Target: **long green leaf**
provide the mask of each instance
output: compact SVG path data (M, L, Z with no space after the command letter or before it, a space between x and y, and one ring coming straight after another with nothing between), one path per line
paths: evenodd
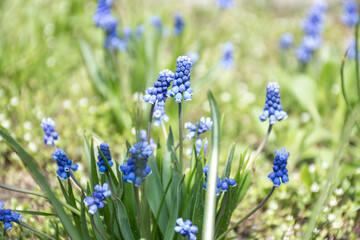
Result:
M228 156L226 162L222 177L222 179L227 178L229 177L231 168L232 160L233 159L236 145L237 144L233 143L230 148Z
M19 143L8 134L4 129L0 127L0 134L5 140L14 150L18 155L32 176L46 195L50 202L53 206L59 218L68 234L71 239L81 239L80 234L72 223L71 218L67 215L62 206L60 202L55 195L50 186L47 182L44 176L40 173L39 169L34 160Z
M91 189L94 189L95 185L96 185L100 182L99 181L96 162L94 153L93 144L93 140L91 140L91 142L90 147L87 139L84 132L84 148L86 156L87 165L88 171L91 187Z
M127 215L125 207L123 203L118 199L114 201L116 201L118 214L119 219L118 219L120 223L121 231L123 235L126 240L133 240L134 238L129 221L128 215Z
M205 205L203 225L203 239L214 239L215 229L216 205L216 195L215 195L217 179L217 172L219 155L220 143L220 116L218 106L216 101L210 91L208 91L208 98L210 105L211 113L211 117L213 121L212 136L212 143L211 156L209 170L209 174L207 180L207 188L205 201Z

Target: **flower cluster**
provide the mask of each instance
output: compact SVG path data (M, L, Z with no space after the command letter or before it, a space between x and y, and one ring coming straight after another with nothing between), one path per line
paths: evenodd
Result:
M285 34L281 35L279 43L280 48L283 50L289 49L292 45L294 40L294 36L290 33L283 33Z
M111 168L113 165L112 157L110 152L109 145L108 143L101 143L100 146L100 150L101 152L107 160ZM101 173L105 173L107 170L107 166L106 168L105 162L99 151L98 156L98 160L97 164L99 167L99 172Z
M198 227L194 225L192 225L192 221L190 220L188 220L184 221L183 218L179 218L176 220L177 226L175 226L174 230L179 233L184 237L188 237L189 240L194 240L196 239L196 235L195 235L198 231Z
M18 213L13 212L9 209L3 209L4 205L4 202L2 201L0 201L0 221L3 222L4 222L4 231L11 230L13 225L12 224L11 222L19 222L21 218L21 215Z
M111 196L111 192L107 183L104 183L103 186L99 185L97 185L94 187L94 191L91 198L90 196L89 196L84 199L84 202L86 206L89 206L89 210L88 212L93 215L94 214L97 212L98 208L102 208L104 207L104 203L103 202L107 197Z
M190 78L191 74L190 73L192 65L192 62L190 58L186 56L181 56L177 58L176 63L177 61L177 66L175 74L175 78L173 82L172 88L168 91L168 96L173 97L174 97L176 102L178 103L182 102L183 98L186 101L190 101L192 98L193 90L190 86Z
M276 150L275 153L275 159L273 162L274 166L273 167L273 172L271 172L268 176L268 177L273 183L275 187L279 187L281 184L281 182L285 184L289 182L288 171L286 167L287 165L287 161L290 155L288 151L287 153L285 148L281 148L281 150Z
M223 52L223 56L221 60L220 61L220 66L225 69L231 69L235 64L233 57L234 46L232 42L227 42L221 46Z
M135 137L137 141L147 141L147 131L143 129L139 131L139 134L140 138L138 138L138 136ZM157 145L153 139L151 137L150 141L150 145L152 149L158 148L157 147Z
M156 104L157 106L161 108L165 106L165 102L167 98L167 93L171 83L174 79L174 74L171 70L166 69L159 72L159 76L157 80L154 84L154 87L151 87L147 88L146 93L148 94L144 95L143 100L152 104Z
M277 120L278 122L287 118L287 114L286 112L282 110L280 95L279 91L280 87L278 83L274 82L269 82L267 85L267 91L265 101L265 107L263 108L263 112L259 117L260 121L265 121L268 117L269 119L270 124L275 124Z
M93 17L93 21L94 21L96 27L101 27L105 31L107 36L104 44L106 48L111 49L117 49L121 51L122 51L126 50L127 46L126 42L118 37L117 30L118 20L112 16L111 11L111 7L113 3L113 0L98 0L97 9L96 7L95 13Z
M325 12L327 9L326 3L315 3L309 10L307 16L304 21L303 24L304 37L302 39L301 44L297 47L296 52L296 56L299 61L303 63L306 63L311 60L313 51L315 51L321 45L322 41L322 34L324 26Z
M186 53L186 57L187 55L191 60L194 65L199 61L199 54L195 52L191 51L190 51Z
M124 174L123 179L124 182L133 182L137 186L141 185L147 175L148 176L151 172L151 168L147 164L148 158L152 155L153 151L152 146L143 137L147 135L141 134L141 140L133 145L129 150L131 155L127 162L119 167L119 170Z
M184 19L181 13L177 12L178 13L175 13L173 17L174 19L174 35L177 36L181 35L184 29L184 25L185 25Z
M234 8L235 6L234 2L232 1L234 0L217 0L217 6L221 9L225 9Z
M77 171L78 167L78 165L76 164L72 164L72 160L68 159L64 150L60 149L56 149L54 153L53 154L53 160L56 161L56 162L58 166L57 175L61 178L59 179L65 180L69 178L70 176L70 171Z
M161 108L156 105L154 109L153 116L154 121L153 122L154 126L160 126L162 122L167 122L169 121L169 117L168 116L165 112L165 109L163 108Z
M231 186L236 186L236 182L234 179L230 178L224 178L222 181L218 176L217 179L216 194L217 196L220 192L221 191L227 191L230 185ZM205 175L205 184L204 182L203 187L206 191L207 187L207 179L209 168L209 164L206 164L204 168L203 167L203 172Z
M201 116L200 121L196 122L196 124L192 124L191 122L186 122L184 127L190 131L185 136L189 139L193 139L195 136L196 135L198 139L200 134L204 133L207 131L211 130L213 123L213 122L210 117L204 118L206 117L202 117ZM196 134L196 130L197 130L197 134Z
M356 26L359 20L358 10L358 6L356 2L357 1L349 0L344 2L343 1L343 5L345 12L342 16L342 20L344 24L350 27L352 27Z
M202 140L203 139L197 139L195 143L196 149L196 153L197 157L199 155L203 145L204 145L203 150L205 152L206 152L208 145L208 141L206 139ZM192 154L192 148L188 148L186 152L188 156Z
M42 118L41 124L40 126L42 127L45 134L43 137L44 141L44 144L49 146L54 145L54 141L58 139L59 134L55 130L55 122L53 119L49 118L44 118L43 120Z

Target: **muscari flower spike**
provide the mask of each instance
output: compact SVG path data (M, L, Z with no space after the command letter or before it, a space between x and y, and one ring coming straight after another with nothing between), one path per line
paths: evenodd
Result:
M108 143L101 143L100 146L100 150L101 152L107 160L111 168L113 165L112 157L110 152L109 145ZM105 173L107 170L107 166L106 168L105 162L99 151L98 156L98 160L97 164L99 167L99 172L101 173Z
M275 124L277 120L278 121L281 121L287 118L287 113L282 109L280 95L279 91L280 87L278 83L274 82L269 82L267 85L267 91L265 101L265 107L263 108L263 112L259 117L260 121L265 121L268 117L269 119L270 124Z
M40 126L42 127L45 134L43 137L44 141L44 144L48 146L54 145L54 141L58 139L59 135L58 132L55 131L55 121L51 118L43 118Z
M4 230L6 231L11 230L13 226L12 223L12 222L16 222L18 223L21 219L21 215L12 211L9 209L3 209L4 205L4 201L0 201L0 222L3 222L4 224Z
M224 178L222 181L218 176L217 178L216 195L219 195L221 190L222 191L226 192L228 190L229 186L233 186L232 187L236 186L236 180L235 180L231 178ZM203 172L205 175L205 184L204 182L203 187L206 191L207 187L207 179L209 168L209 164L205 164L204 169L203 167Z
M140 39L142 36L145 30L145 26L143 25L138 25L135 32L136 39Z
M181 56L177 58L176 63L177 61L177 66L175 74L174 73L175 78L173 82L172 88L168 91L167 95L170 97L174 97L175 98L175 102L180 103L184 100L189 102L192 98L193 90L190 85L190 78L191 74L190 73L192 66L192 62L190 58L186 56Z
M138 141L142 140L140 141L147 141L147 131L143 129L139 131L140 140L137 135L135 138ZM157 145L153 139L152 137L150 140L150 145L152 148L153 149L157 148Z
M181 13L178 12L173 15L174 21L174 35L177 36L181 35L184 29L185 24L183 16Z
M177 232L180 233L183 237L187 237L190 240L195 240L196 238L196 234L198 231L198 227L194 225L192 225L192 221L190 220L188 220L184 221L183 218L178 218L176 221L177 225L174 229L176 233Z
M148 102L152 104L156 104L157 106L161 108L165 106L165 102L167 98L167 95L168 89L171 83L174 79L174 74L171 70L166 69L159 72L159 76L157 80L155 81L154 86L155 87L151 87L147 88L146 93L143 97L144 102Z
M161 108L156 105L154 109L153 116L154 121L153 122L154 126L158 126L157 127L161 125L161 123L170 121L168 116L165 112L165 108ZM145 132L146 134L146 131Z
M343 23L349 27L355 27L357 24L359 20L358 9L358 4L354 1L350 0L348 1L343 2L343 6L345 11L343 15L342 14L342 19Z
M234 2L232 1L234 0L217 0L217 6L221 9L227 9L234 8L235 6Z
M221 60L220 61L220 66L225 69L231 69L235 64L233 57L234 46L232 42L227 42L221 46L223 52L223 56Z
M123 37L124 41L127 41L131 39L132 35L132 28L130 26L126 26L124 27L123 28Z
M97 212L98 208L102 208L105 206L104 205L103 201L112 194L107 183L104 183L103 186L99 185L97 185L94 187L94 191L91 198L90 196L89 196L84 199L84 202L86 206L89 206L89 208L88 212L93 215Z
M283 50L289 49L292 45L293 44L294 38L293 34L289 33L283 33L285 34L281 35L279 43L280 48Z
M187 55L191 60L194 66L199 60L199 54L195 52L191 51L190 51L186 53L186 57Z
M346 57L349 59L355 59L356 55L356 51L355 38L351 43L347 51L347 53ZM360 51L358 51L358 58L360 61Z
M146 140L146 134L140 132L141 140L133 145L129 150L131 155L127 162L119 167L119 170L124 174L123 179L124 182L134 182L135 186L139 186L151 172L151 168L147 164L148 158L153 154L153 149L151 145Z
M206 117L202 117L201 116L200 121L196 122L196 124L192 124L191 122L186 122L184 126L186 130L187 128L189 131L186 135L186 136L188 139L192 139L195 137L196 133L196 129L198 129L197 132L197 138L198 138L200 134L204 133L207 131L211 130L213 123L213 122L210 117L204 118Z
M287 161L290 155L288 151L287 153L285 148L281 148L280 150L276 150L275 153L275 159L273 162L274 166L273 167L273 172L271 172L268 176L268 177L273 183L275 187L279 187L283 182L285 184L289 182L288 171L286 167L287 165Z
M160 16L158 15L154 15L150 17L150 23L155 26L155 27L157 30L161 30L162 26L162 20Z
M53 154L53 160L56 161L56 162L58 166L57 175L58 175L60 179L65 180L69 178L70 176L70 171L77 171L78 167L78 165L72 163L72 160L68 159L64 150L60 149L56 149L54 153Z
M204 145L203 151L206 152L208 145L208 141L206 139L202 140L203 139L197 139L195 143L196 149L196 153L197 157L199 155L203 145ZM193 148L188 148L186 151L187 155L190 155L191 156Z

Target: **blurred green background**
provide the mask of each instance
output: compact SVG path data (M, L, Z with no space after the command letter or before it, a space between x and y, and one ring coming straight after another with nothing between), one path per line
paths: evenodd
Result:
M51 150L43 146L41 119L50 116L57 122L56 129L60 135L58 146L65 149L72 160L80 164L79 178L86 182L85 159L83 152L83 131L93 132L110 143L113 155L118 156L125 150L125 139L133 141L132 127L146 128L149 105L140 102L141 96L157 77L157 73L164 68L174 68L176 56L183 55L190 51L198 53L200 58L192 73L193 101L184 103L185 111L184 121L196 122L201 116L210 116L206 93L208 89L213 91L223 116L221 159L224 163L231 142L237 141L237 157L247 146L252 150L257 148L266 132L267 124L257 121L264 103L267 81L277 81L281 86L282 106L289 116L286 121L276 124L263 153L255 163L256 169L253 184L233 219L241 217L266 196L269 185L267 178L272 166L273 151L285 146L291 154L289 162L290 184L281 187L265 207L237 230L239 239L300 239L326 179L333 170L337 177L332 180L333 191L323 207L313 237L319 239L360 239L360 165L358 132L353 131L339 166L334 163L334 153L341 142L340 133L347 114L346 104L341 93L340 76L341 59L353 36L353 31L345 27L340 20L342 9L340 1L331 1L327 12L322 46L315 53L305 72L299 72L294 48L284 53L279 51L278 42L281 33L290 32L295 35L295 46L299 43L302 35L301 22L311 5L311 1L239 1L234 9L219 11L214 1L142 1L138 0L116 1L113 13L120 21L120 27L129 26L133 28L142 23L146 28L142 41L131 46L129 51L119 56L119 75L113 79L114 91L104 95L94 81L87 67L92 60L102 73L108 68L107 57L103 47L104 32L94 26L92 19L97 1L1 0L0 8L0 125L13 134L33 155L53 186L57 184L53 177L54 167L51 158ZM4 142L0 140L0 182L27 189L36 188L35 184L16 155ZM50 207L43 201L0 189L0 198L12 208L34 210L38 209L45 210ZM225 70L217 66L222 54L221 45L230 40L234 45L235 68ZM345 71L347 92L353 103L357 100L355 84L354 62L348 61ZM185 28L181 39L172 36L174 12L181 12L185 20ZM157 13L163 20L165 35L158 38L154 37L154 28L149 22L149 18ZM34 226L42 224L43 232L54 233L49 219L26 216L28 223ZM169 102L166 109L173 129L177 129L177 110L174 101ZM93 58L84 57L81 43L86 44ZM163 141L161 129L155 129L154 138ZM125 80L131 87L126 91L120 86ZM282 57L286 57L286 66L280 62ZM22 232L19 227L14 232Z

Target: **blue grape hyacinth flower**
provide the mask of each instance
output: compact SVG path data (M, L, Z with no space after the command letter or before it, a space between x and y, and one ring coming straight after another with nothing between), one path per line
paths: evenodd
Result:
M217 0L217 6L221 9L227 9L234 8L235 6L235 2L234 4L233 0Z
M347 53L346 57L349 59L355 59L356 55L356 51L355 38L351 43L347 51ZM358 51L358 58L360 62L360 51Z
M138 25L136 28L135 33L136 39L140 39L142 37L145 30L145 26L143 25Z
M143 97L144 102L148 102L152 104L156 104L157 106L161 108L165 106L165 102L168 96L167 95L168 89L173 81L174 79L174 73L168 69L166 69L159 72L159 76L157 80L155 81L154 86L155 87L151 87L147 88L146 93Z
M71 169L73 171L77 171L78 167L78 165L72 163L72 160L68 159L64 150L60 149L56 149L54 153L53 154L53 160L56 161L56 162L58 166L57 174L61 180L65 180L69 178L71 174L70 173Z
M89 208L88 212L93 215L96 213L99 208L103 208L104 207L104 203L103 201L112 194L107 183L104 183L103 186L99 185L97 185L94 187L94 191L91 198L90 196L89 196L84 199L84 202L86 206L89 206Z
M51 118L43 118L40 125L42 127L45 134L43 137L44 143L45 145L50 146L55 144L54 141L58 139L59 135L58 132L55 131L55 121Z
M133 182L135 186L140 186L145 179L151 172L151 167L147 166L148 158L152 155L153 151L152 146L143 138L147 135L141 134L141 140L133 145L129 150L131 155L127 162L119 167L119 170L124 174L123 179L124 182Z
M231 178L225 178L221 180L218 176L217 178L216 195L219 195L221 190L222 191L226 192L228 190L229 186L236 186L236 180L235 180ZM204 169L203 167L203 172L205 175L205 182L203 185L203 189L207 190L207 179L209 168L209 164L205 164Z
M153 116L154 121L153 122L154 126L158 127L159 125L160 127L161 123L167 122L169 121L169 117L168 116L165 112L165 109L163 108L161 108L156 105L154 109Z
M132 35L132 28L130 26L126 26L124 27L123 28L123 37L124 41L129 41L131 39Z
M175 74L174 73L175 78L173 82L172 88L169 90L167 95L175 98L175 102L180 103L184 100L189 102L192 98L193 90L190 85L190 78L191 74L190 73L192 66L192 62L190 58L186 56L181 56L177 58L176 63L177 61L177 66Z
M197 157L199 155L203 145L204 145L203 151L206 152L208 145L208 141L206 139L202 140L203 139L197 139L195 143L196 149L196 153ZM188 148L186 152L186 153L188 153L186 154L191 156L193 148Z
M190 51L186 53L186 57L187 55L191 60L194 66L199 60L199 54L195 52L191 51Z
M294 38L293 34L289 33L285 33L283 34L282 34L279 41L279 45L282 50L285 50L290 48L293 44Z
M13 226L12 223L12 222L16 222L18 223L21 219L21 215L12 211L9 209L3 209L4 205L5 205L3 201L0 201L0 222L3 222L4 224L4 230L6 231L11 230Z
M183 218L179 218L176 220L177 226L174 227L175 232L180 233L183 237L187 237L190 240L195 240L196 238L196 234L198 231L198 227L194 225L192 225L192 221L190 220L185 220L184 222Z
M234 46L232 42L227 42L221 46L223 52L223 56L221 60L220 61L220 66L225 69L231 69L235 64L235 60L234 62L233 56Z
M267 85L267 89L265 101L265 107L263 108L263 112L259 117L260 121L265 121L268 117L269 119L270 124L274 124L278 121L281 121L287 118L287 113L282 109L280 95L280 86L278 83L274 82L269 82Z
M174 35L177 36L181 35L183 32L185 24L183 16L181 13L178 12L173 15L174 21Z
M275 187L279 187L283 182L285 184L289 182L289 180L288 171L286 167L288 162L288 159L290 155L288 151L287 153L285 148L281 148L280 150L276 150L275 153L275 159L273 162L274 166L273 167L273 172L271 172L268 176L268 177L273 183Z
M350 0L349 1L345 1L343 2L343 6L345 11L343 15L342 14L342 19L343 23L349 27L355 27L358 23L359 19L358 10L358 3L357 5L356 1Z
M110 152L109 145L108 143L101 143L99 147L101 152L107 160L111 168L113 165L112 157ZM99 172L101 173L105 173L107 170L107 166L106 168L105 162L99 151L97 158L98 156L98 160L97 164L99 167Z
M210 117L204 118L206 117L201 117L199 121L194 124L193 124L190 122L186 122L184 125L185 129L189 130L185 137L189 138L187 139L193 139L197 134L197 138L198 138L200 134L204 133L207 131L211 130L212 126L213 126L213 122ZM196 131L197 129L197 133L196 135Z
M156 30L160 31L161 30L163 25L161 17L158 15L154 15L150 17L150 20L149 20L152 25L155 26Z

